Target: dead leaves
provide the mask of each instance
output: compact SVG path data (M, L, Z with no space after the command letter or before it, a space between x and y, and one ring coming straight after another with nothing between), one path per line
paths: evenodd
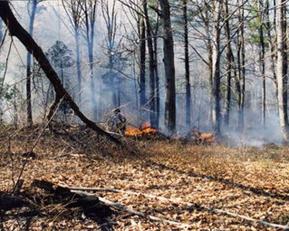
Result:
M286 224L289 220L289 202L266 195L259 194L237 186L232 183L286 195L289 191L289 166L284 149L273 150L277 160L272 160L272 154L271 150L266 151L233 149L220 146L208 147L193 146L189 145L185 146L177 142L146 142L147 152L152 153L149 157L144 156L140 158L128 159L118 153L111 157L112 161L94 160L90 158L86 158L85 153L76 153L77 149L71 149L64 144L58 143L54 139L50 140L46 138L37 149L38 158L30 163L23 175L27 186L34 179L46 179L57 184L74 185L90 187L104 187L128 190L154 195L171 199L179 198L184 204L162 201L156 198L151 198L141 195L128 195L121 193L101 192L97 194L112 201L118 202L147 214L180 222L192 224L192 230L206 230L210 229L227 230L270 230L270 228L253 223L244 222L244 220L203 210L199 206L189 207L185 205L191 203L208 207L227 210L258 219L264 219L273 223ZM128 214L120 214L114 221L115 230L168 230L177 229L172 225L151 221L135 216L128 216ZM44 229L52 227L56 230L96 230L96 225L92 221L72 219L49 221L42 219L33 222L33 226ZM11 186L11 173L9 165L0 165L0 184L1 190L8 190ZM19 152L22 147L18 139L16 148Z

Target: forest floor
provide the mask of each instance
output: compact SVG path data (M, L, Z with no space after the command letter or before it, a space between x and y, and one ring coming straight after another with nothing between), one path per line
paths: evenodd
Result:
M53 134L48 131L44 132L34 150L37 155L36 159L29 161L24 169L23 175L24 185L22 190L30 190L32 181L36 179L44 179L59 185L64 185L74 187L93 187L122 190L118 192L96 192L96 195L124 205L137 211L145 213L146 217L131 215L123 211L118 211L109 220L114 230L275 230L277 229L248 219L247 218L283 225L289 223L289 148L271 145L263 148L231 148L220 145L202 146L187 144L178 141L144 140L133 142L138 148L139 153L129 154L113 145L105 143L95 136L93 132L84 130L65 134ZM37 139L40 129L34 131L26 130L19 131L12 136L8 142L7 133L13 134L12 130L2 132L0 138L0 191L9 192L22 169L23 161L22 153L27 152ZM100 226L95 222L82 216L65 215L64 207L54 205L42 208L47 216L36 217L30 221L29 230L101 230ZM3 230L24 230L16 216L3 220ZM150 220L148 215L163 218L163 222ZM169 223L168 220L177 222L175 224Z

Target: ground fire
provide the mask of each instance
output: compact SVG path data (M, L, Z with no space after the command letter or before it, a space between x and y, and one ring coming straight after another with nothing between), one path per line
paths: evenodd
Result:
M144 122L139 128L131 126L128 126L125 131L125 136L140 136L149 135L153 135L157 133L157 129L151 127L150 123L148 122Z

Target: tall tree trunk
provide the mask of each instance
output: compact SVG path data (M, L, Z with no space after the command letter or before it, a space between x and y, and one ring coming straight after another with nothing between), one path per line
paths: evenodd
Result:
M270 1L268 0L266 0L266 5L265 14L266 18L265 19L266 23L265 26L266 28L269 45L270 54L271 66L271 70L273 75L273 79L276 86L276 94L277 96L277 91L276 74L276 64L275 45L275 35L273 39L273 37L271 31L274 30L276 30L276 26L274 23L273 28L270 21ZM275 3L272 7L275 9ZM274 20L275 22L275 19Z
M236 88L238 96L238 121L238 128L239 130L243 129L244 125L244 117L245 95L245 48L244 27L244 0L238 0L239 12L238 19L239 23L239 27L237 35L238 44L237 45L237 55L238 73L238 77L236 80Z
M90 70L91 92L92 107L93 111L94 119L96 119L98 118L97 111L97 106L96 89L95 85L94 70L94 66L93 61L94 63L93 53L94 47L93 42L93 38L95 37L91 37L91 40L89 41L87 46L88 50L89 68Z
M246 0L241 0L241 6L242 4L241 13L241 22L242 20L241 29L241 60L242 68L241 66L242 76L242 92L241 111L241 128L245 127L244 126L245 107L245 99L246 81L246 77L245 58L245 37L244 32L245 34L245 29L244 22L245 24L244 9L244 1Z
M147 7L147 0L144 0L143 3L144 12L146 23L146 28L147 42L149 58L149 70L150 90L150 96L149 100L150 110L150 122L152 127L157 127L156 108L156 93L155 66L156 66L154 52L153 39L153 35Z
M190 73L189 53L189 48L188 29L188 21L187 4L187 0L183 0L183 11L184 31L184 53L185 71L186 99L186 109L185 113L186 117L185 119L187 128L190 128L191 124L191 92Z
M156 19L153 42L154 48L154 52L155 70L155 78L156 100L156 128L159 128L160 114L160 87L159 82L158 63L158 46L159 28L159 17L157 13L156 15Z
M265 66L265 50L264 31L264 23L263 25L264 19L264 5L263 0L259 0L258 7L260 23L261 23L259 27L259 39L260 45L259 43L260 49L259 53L260 61L260 68L262 79L262 121L264 128L266 125L266 85Z
M226 71L227 73L227 77L226 96L226 110L225 119L224 121L227 126L229 126L230 122L231 102L232 94L232 78L234 63L234 55L232 50L231 39L231 34L230 21L228 20L229 16L229 9L228 0L226 0L225 3L225 18L227 19L225 23L226 36L227 42L226 40L227 46L226 51L227 67Z
M62 4L65 11L69 19L69 23L70 23L74 33L75 46L76 62L77 82L77 90L76 95L77 100L81 105L81 99L82 91L81 93L82 83L81 58L80 39L80 32L83 21L83 16L85 15L83 9L84 5L82 0L61 0Z
M165 112L165 122L167 127L170 132L174 132L176 128L176 98L175 75L174 51L174 44L171 24L170 11L170 5L168 0L159 0L160 4L162 17L163 33L163 46L164 60L163 58L165 68L166 88Z
M96 91L94 75L94 44L95 24L95 20L96 4L96 0L93 0L89 1L84 1L83 5L84 9L83 8L85 17L84 18L86 33L87 48L90 74L90 88L93 116L95 120L98 119L97 102Z
M214 109L213 102L213 69L212 67L213 63L212 63L213 45L211 35L211 30L210 26L211 22L211 17L209 13L210 9L210 6L206 3L205 2L206 8L206 9L204 13L203 20L205 25L206 37L207 37L206 41L206 45L208 57L209 78L209 108L210 106L209 111L208 119L213 126L213 107Z
M3 23L1 19L0 20L0 44L2 41L4 36L3 33Z
M146 77L145 79L146 73L146 64L145 66L146 60L146 38L145 34L146 34L145 22L143 17L141 16L140 15L139 30L139 34L140 38L139 45L139 59L140 65L139 63L140 69L140 75L139 79L140 89L140 108L142 112L146 102Z
M33 124L32 109L32 102L31 85L31 81L32 73L31 69L32 69L31 65L32 61L32 56L28 51L27 56L26 75L26 89L27 117L27 124L30 128ZM29 2L29 6L31 11L30 13L29 30L30 35L33 37L34 22L35 18L38 1L36 0L32 0Z
M221 104L220 85L221 81L220 76L220 43L220 35L221 31L220 22L221 16L222 0L217 0L215 1L214 2L214 16L213 33L212 62L212 69L213 95L213 114L212 116L213 120L213 124L214 130L216 134L220 134L221 130Z
M277 58L276 69L277 85L278 103L279 119L280 125L284 140L288 142L289 135L289 131L287 111L287 84L288 80L287 67L287 33L286 10L286 0L276 0L276 22L277 44Z
M74 29L75 33L75 38L76 48L75 46L76 52L76 59L77 77L77 83L78 93L77 91L78 96L78 100L81 105L81 97L82 79L81 65L80 56L81 58L80 49L80 37L79 28L76 28Z

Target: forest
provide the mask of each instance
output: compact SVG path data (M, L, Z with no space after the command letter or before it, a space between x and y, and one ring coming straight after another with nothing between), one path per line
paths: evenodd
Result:
M0 230L178 230L289 230L289 139L288 90L289 2L284 0L41 0L0 0Z

